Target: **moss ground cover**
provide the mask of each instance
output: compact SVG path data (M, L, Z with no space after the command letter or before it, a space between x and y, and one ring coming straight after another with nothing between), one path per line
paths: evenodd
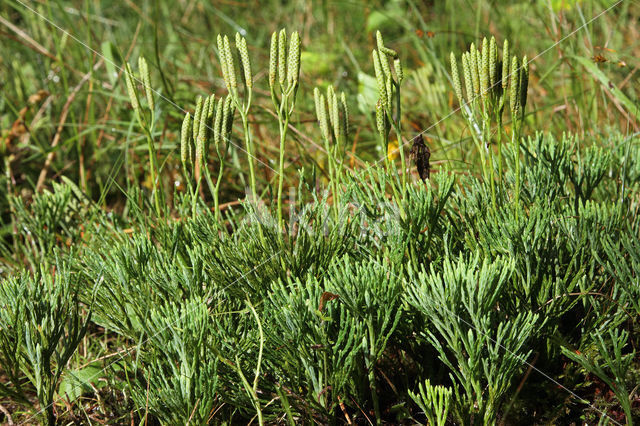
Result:
M0 202L0 421L9 424L383 424L631 424L640 421L640 232L640 167L638 79L640 4L632 1L512 1L264 2L248 11L249 2L6 1L0 5L1 52L0 147L3 157Z

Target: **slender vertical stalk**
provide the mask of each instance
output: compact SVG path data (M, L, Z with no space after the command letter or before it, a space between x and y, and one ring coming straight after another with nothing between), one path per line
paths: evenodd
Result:
M254 161L255 157L253 151L253 144L251 131L249 127L248 121L248 117L240 108L240 113L243 129L248 160L250 180L250 187L253 197L254 203L257 199L257 195L255 173Z
M279 122L280 137L277 197L277 221L279 229L283 229L284 223L283 216L282 195L284 176L284 162L285 144L289 121L295 105L299 82L300 66L300 38L297 32L292 33L287 50L287 32L283 29L272 34L270 50L269 80L271 99L276 109Z
M402 190L403 198L406 194L407 178L407 166L405 158L404 149L404 144L402 136L401 124L400 119L401 115L400 98L399 87L398 85L397 106L397 120L391 120L398 142L398 147L401 165L401 174Z
M146 138L147 138L148 149L150 160L150 172L152 183L152 194L154 201L156 213L159 217L162 216L161 199L160 201L161 192L159 188L160 183L157 169L157 165L156 152L153 139L151 132L151 129L145 129Z
M221 217L219 202L219 193L220 185L223 173L223 167L222 163L221 163L213 194L214 200L214 207L216 220L219 222Z
M491 139L490 135L491 131L490 123L491 124L488 114L484 116L487 117L484 126L486 130L484 134L485 139L483 142L483 146L482 148L487 150L488 156L488 163L490 174L490 183L492 202L494 212L497 208L496 198L495 181L495 171L493 157L493 151L490 145Z
M279 174L278 178L277 201L277 210L279 228L283 226L282 201L282 195L284 176L284 163L285 143L289 121L289 115L285 113L284 122L280 122L280 135L279 158L279 166L278 170Z
M152 182L152 196L158 217L162 216L161 202L161 192L159 189L159 172L157 168L157 163L155 147L152 133L154 128L156 119L155 114L155 108L154 93L151 87L149 70L145 58L139 57L139 70L144 88L147 101L147 105L150 112L149 123L142 110L138 96L138 92L134 83L134 76L129 64L125 64L125 80L131 104L134 110L138 122L145 134L147 142L149 155L149 171Z
M514 151L515 159L515 202L514 204L516 209L515 214L516 221L518 220L518 216L520 208L519 202L520 194L520 134L521 120L513 123L512 138L512 143Z
M498 132L497 136L498 154L498 172L499 182L502 183L503 181L503 171L502 148L502 125L503 125L501 112L498 112L497 117L498 127L497 132Z
M191 204L192 208L192 218L195 219L197 215L197 211L198 195L200 191L201 183L201 181L197 181L195 188L192 194L192 200Z
M399 123L393 123L393 127L397 137L398 141L398 148L400 158L401 168L401 184L402 194L403 198L406 194L407 176L407 169L403 146L402 132Z
M370 319L367 323L369 338L369 354L367 354L368 362L368 377L372 399L374 411L376 419L376 424L380 425L382 421L377 392L377 387L375 375L376 348L375 341L375 333L373 324Z
M260 342L259 347L258 358L256 364L254 380L252 384L249 383L241 369L238 356L236 354L236 369L246 391L251 398L257 413L259 425L263 425L264 421L259 398L257 394L258 382L261 370L261 366L264 344L264 335L262 325L259 317L255 309L248 298L246 302L249 307L256 320L258 327Z

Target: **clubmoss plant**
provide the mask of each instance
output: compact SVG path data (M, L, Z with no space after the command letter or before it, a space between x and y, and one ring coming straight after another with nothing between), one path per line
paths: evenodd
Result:
M253 404L258 420L259 425L263 426L264 422L260 400L258 394L258 385L261 372L264 344L264 335L262 325L262 323L258 314L251 302L247 299L247 305L256 320L259 332L259 336L260 340L259 345L259 349L257 357L254 378L251 384L249 382L243 372L242 373L241 364L238 355L235 356L235 362L234 366L241 380L243 386Z
M527 57L525 56L522 61L522 66L518 67L517 59L514 56L512 60L510 87L511 85L510 98L512 122L512 147L514 152L516 184L515 193L515 205L517 210L519 208L520 190L521 186L520 159L520 147L522 126L524 119L524 113L526 104L529 78L529 70ZM516 218L518 213L516 210Z
M314 97L316 114L325 148L327 155L327 159L330 185L332 186L333 194L336 206L340 205L340 185L343 166L345 143L348 137L349 130L348 123L348 110L345 93L341 92L338 96L335 92L332 85L327 87L326 97L321 93L319 88L314 88ZM334 210L337 215L337 209Z
M147 407L148 413L165 424L181 424L188 418L192 424L207 424L211 414L220 404L218 364L220 364L216 346L212 335L215 326L212 322L205 300L200 297L193 297L180 302L174 301L153 307L145 324L150 336L138 352L139 362L134 365L134 372L138 378L131 383L132 398L138 406Z
M579 418L590 424L601 408L601 423L639 417L634 401L640 370L638 324L640 309L640 151L637 134L555 140L549 133L523 138L528 64L490 38L452 61L453 89L471 131L475 163L467 176L457 179L458 153L444 144L457 129L447 120L437 125L441 147L431 169L425 149L415 140L421 179L430 170L429 180L401 183L400 150L399 86L404 74L396 54L377 37L374 78L358 72L359 106L370 122L353 141L354 153L370 154L367 144L377 128L389 155L385 167L368 167L349 173L342 169L342 155L349 141L345 96L333 89L354 83L352 76L340 76L332 88L315 91L315 109L321 130L309 126L299 140L317 140L328 149L329 191L323 191L314 167L304 166L290 191L295 204L277 206L290 212L284 234L276 222L276 175L268 185L256 175L253 184L274 194L268 226L249 196L220 218L218 200L234 198L237 182L248 187L259 159L228 149L235 108L244 111L245 142L252 153L269 144L268 129L280 122L280 186L283 162L297 147L286 123L304 100L307 113L313 100L296 96L299 61L288 33L275 33L270 67L261 71L274 93L257 93L244 38L221 38L219 46L228 94L196 98L182 121L180 159L154 153L154 191L143 201L140 185L129 185L124 195L113 189L133 180L118 173L122 151L117 138L133 125L140 138L146 176L150 174L145 136L138 123L149 129L154 144L173 139L174 117L162 121L160 99L151 97L150 65L142 62L124 74L134 109L108 102L102 81L115 83L115 68L100 60L86 78L78 74L70 34L60 44L42 43L55 54L70 54L49 69L69 81L45 83L24 59L40 54L28 47L6 63L14 77L0 98L1 151L8 157L4 178L11 202L0 196L0 401L11 413L0 413L0 421L30 424L38 416L59 422L131 423L166 424L339 424L427 422L434 424L518 424L553 420L563 424ZM540 63L547 91L563 82L578 104L591 98L581 92L593 77L618 100L615 83L627 71L608 65L564 80L562 67ZM445 116L451 98L441 94L445 71L440 66L432 72L406 74L410 81L430 77L432 100L425 103L420 90L402 94L413 118ZM156 45L156 72L162 76L163 53L177 55L171 70L193 76L197 60L173 44L184 37L159 23L169 37ZM415 43L416 63L438 64L437 53L455 40L442 36L421 38L400 27L393 33ZM172 165L181 161L187 190L157 207L161 164ZM27 192L45 151L56 154L51 192ZM48 146L47 136L65 98L70 113L59 134L65 143ZM27 20L16 1L11 22L28 24L32 34L43 36L51 24ZM188 96L190 77L173 84L162 77L163 92L173 99ZM32 108L25 96L44 85L53 92L46 107ZM190 36L222 19L225 8L196 17ZM586 374L609 386L619 400L595 398ZM253 114L257 97L278 109L279 120ZM380 5L368 14L335 20L353 25L388 8ZM325 70L335 64L325 50L310 53ZM87 2L86 23L101 19L93 2ZM134 25L122 25L112 35L115 46ZM539 120L539 126L561 130L563 120ZM295 13L281 16L294 23L299 7L270 2ZM611 27L588 22L595 39ZM615 114L586 110L592 123ZM184 15L182 8L164 8L158 17ZM509 21L494 27L524 37ZM106 132L111 143L90 140L94 131ZM266 139L254 147L248 124L255 137L264 128ZM80 114L82 103L68 95L86 95L86 114ZM88 155L85 176L75 155ZM67 176L87 184L87 196ZM53 64L43 55L34 70ZM326 17L344 12L337 2ZM613 33L610 48L626 39ZM79 77L87 85L68 91ZM324 71L316 67L309 75L319 79ZM312 34L313 43L333 39ZM353 50L353 64L361 60L361 51ZM50 20L65 12L53 7ZM335 26L337 37L351 34ZM346 41L345 50L355 46L356 39ZM117 51L104 43L101 52ZM377 123L371 121L377 100ZM114 170L107 182L104 169Z
M235 106L233 105L231 97L227 96L224 100L220 98L215 110L215 118L213 123L214 141L214 146L219 164L218 174L213 192L215 216L220 220L219 193L225 164L226 154L230 145L229 141L231 137L233 122L235 111Z
M518 58L510 55L508 40L504 40L502 62L499 61L497 44L495 38L483 38L481 51L472 43L469 51L462 54L462 78L465 84L463 89L456 56L452 52L450 56L452 84L461 109L480 157L483 180L490 182L493 208L496 209L496 181L495 170L497 165L499 183L503 181L502 134L507 131L503 128L503 113L506 102L510 104L512 127L512 145L515 152L516 171L516 188L515 192L516 204L519 198L519 142L527 96L528 76L528 63L525 57L520 68ZM494 160L494 151L491 147L492 141L492 128L496 125L497 151L497 161ZM510 59L512 68L508 68Z
M150 74L145 57L139 57L138 65L140 76L140 81L142 81L147 102L148 116L143 110L141 106L135 82L136 80L129 63L125 64L125 79L129 98L137 120L146 137L149 155L149 168L152 184L152 195L157 216L162 216L164 210L161 206L163 205L164 192L160 187L158 163L153 136L153 131L157 120L155 106L154 91L151 85Z
M21 249L13 255L18 256L32 273L44 267L54 267L57 260L53 255L61 240L73 244L81 238L82 232L82 224L86 223L93 213L90 209L86 198L79 188L67 178L62 177L64 184L54 182L51 191L46 189L28 201L22 197L14 196L10 197L15 214L15 222L21 226L17 229L16 241L20 242Z
M440 426L444 426L446 423L452 399L452 392L451 388L439 385L432 385L428 378L424 383L419 383L419 394L409 391L409 395L424 413L427 418L429 425Z
M246 39L236 32L236 49L240 58L241 75L243 91L243 97L240 96L234 62L234 56L232 53L228 37L219 35L217 37L217 45L220 64L224 81L230 96L242 120L247 158L249 166L249 175L250 189L254 198L254 203L257 199L257 194L255 174L255 155L253 142L248 120L249 110L252 102L253 86L253 79L246 41Z
M587 372L595 375L608 385L614 393L624 412L627 420L627 425L633 425L632 405L633 395L638 386L630 393L627 387L627 377L636 354L635 350L627 351L629 332L611 327L611 324L602 325L605 330L597 330L589 340L591 345L595 346L595 350L584 350L595 354L591 356L581 351L572 350L563 346L562 351L565 356L582 366ZM611 371L610 375L607 370Z
M301 45L300 38L297 32L292 32L287 52L287 30L283 29L273 33L271 39L269 69L269 82L271 99L276 110L278 119L280 136L277 199L277 216L279 229L283 227L282 202L282 194L284 174L284 165L285 143L290 118L294 108L299 84Z
M4 374L8 376L5 383L0 384L0 394L13 396L16 401L30 405L29 387L34 390L47 425L56 425L56 415L54 409L54 399L61 377L66 370L67 364L77 349L86 332L92 315L84 313L84 309L79 300L78 285L73 281L68 266L58 263L55 275L43 267L32 276L27 273L2 282L0 286L0 300L2 304L0 311L0 359Z
M406 189L407 173L402 137L401 118L401 98L400 87L404 77L402 65L397 53L384 45L382 34L378 30L376 37L377 49L373 49L372 56L378 91L378 101L376 105L376 126L382 143L382 152L388 153L389 135L391 128L395 131L398 142L401 164L402 188L404 193ZM389 61L393 59L393 73ZM388 167L391 162L387 161Z
M415 275L410 270L411 281L417 283L408 288L407 302L429 320L429 327L423 334L424 338L430 341L439 354L439 359L450 368L452 381L454 379L455 411L460 423L474 423L479 420L487 424L493 424L516 374L531 352L526 343L535 335L538 315L528 312L522 312L512 316L495 310L496 303L504 294L514 267L513 261L501 258L479 262L480 252L467 260L461 256L457 262L446 260L440 273L432 265L429 272L422 270Z
M631 311L631 308L638 319L640 319L640 286L636 285L637 277L640 276L640 238L634 230L630 229L626 233L631 236L627 238L618 239L617 236L606 235L601 239L606 256L598 257L598 261L611 275L615 280L615 292L620 295L619 299L621 303L627 305Z
M326 419L323 423L330 423L339 404L339 398L347 393L355 373L364 334L363 327L336 298L334 294L324 290L324 286L313 273L308 273L304 279L291 280L287 282L274 282L267 302L272 314L268 333L271 345L267 345L267 359L274 364L269 367L282 377L281 387L301 390L307 399L317 406L313 411L320 412ZM294 408L302 413L308 412L310 407L297 398L292 401ZM289 371L299 371L299 374L289 374ZM299 345L291 344L300 341ZM306 415L311 418L312 413Z
M377 363L382 357L389 340L395 331L401 319L403 312L402 306L403 302L401 297L403 288L399 273L394 270L393 266L374 258L354 265L350 262L349 257L335 263L328 286L329 290L340 296L340 301L361 325L364 332L362 339L362 350L364 358L364 370L367 374L371 398L377 424L381 424L382 420L376 378Z
M182 124L180 146L180 157L184 175L191 198L192 214L195 218L196 212L197 200L201 190L202 177L204 177L214 201L214 210L216 217L220 219L219 204L219 191L224 169L226 154L229 146L235 109L231 96L229 95L216 101L214 94L206 98L197 97L193 121L189 112L186 114ZM208 156L212 139L219 165L217 178L214 185L208 166Z

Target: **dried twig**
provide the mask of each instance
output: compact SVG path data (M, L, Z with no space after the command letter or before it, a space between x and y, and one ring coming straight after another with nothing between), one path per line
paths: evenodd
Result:
M0 405L0 412L1 412L5 415L7 423L8 426L13 426L14 424L11 415L7 409L1 404Z
M338 397L339 405L344 415L346 420L349 425L353 424L344 404L341 397L339 395Z

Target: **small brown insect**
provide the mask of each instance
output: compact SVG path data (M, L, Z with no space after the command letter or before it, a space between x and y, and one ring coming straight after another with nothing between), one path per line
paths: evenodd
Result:
M427 179L429 179L430 167L429 161L431 153L428 147L425 143L422 134L418 134L413 140L412 147L410 152L411 158L415 161L419 176L424 181Z
M596 63L604 63L609 61L603 56L601 55L595 55L594 57L593 55L592 61Z

